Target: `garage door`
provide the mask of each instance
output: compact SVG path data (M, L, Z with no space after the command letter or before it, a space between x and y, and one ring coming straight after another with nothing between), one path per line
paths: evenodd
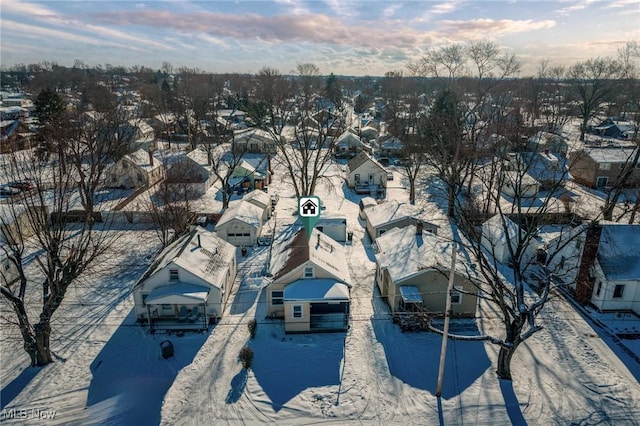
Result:
M250 233L233 233L229 232L227 235L227 241L232 244L236 246L252 246L253 242Z
M310 329L315 331L324 330L328 331L339 330L346 330L348 326L349 306L349 302L345 302L329 303L331 302L311 303L310 308Z

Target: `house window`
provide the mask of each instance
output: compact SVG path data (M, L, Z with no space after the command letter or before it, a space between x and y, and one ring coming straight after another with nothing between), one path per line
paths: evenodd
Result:
M604 176L600 176L602 177L597 177L596 183L596 187L601 188L606 186L608 182L608 177Z
M360 181L360 174L355 174L355 182L358 184Z
M302 305L293 305L292 308L292 318L302 318Z
M451 304L454 305L458 305L462 303L462 294L461 292L463 288L461 287L456 286L451 292Z
M170 269L169 272L169 280L172 281L179 281L179 273L178 269Z
M374 181L374 176L373 174L369 174L368 179L369 183L373 183Z
M610 170L611 168L611 164L609 163L599 163L599 170Z
M619 284L615 286L615 287L613 295L613 298L622 298L625 286L626 285Z
M283 291L272 291L271 293L272 305L283 305Z
M314 276L314 268L312 267L305 267L304 270L304 278L313 278Z
M596 291L596 295L599 296L600 296L602 284L601 282L598 282Z

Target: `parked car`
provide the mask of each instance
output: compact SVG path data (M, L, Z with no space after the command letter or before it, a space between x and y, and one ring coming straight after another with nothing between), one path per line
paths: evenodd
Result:
M388 181L392 181L394 180L394 176L392 172L387 172L387 179Z
M27 191L31 190L35 188L35 186L32 181L25 180L21 180L23 181L16 181L8 183L7 186L17 189L21 191Z
M21 190L12 187L8 185L3 185L1 186L0 187L0 196L13 196L19 194L20 194Z

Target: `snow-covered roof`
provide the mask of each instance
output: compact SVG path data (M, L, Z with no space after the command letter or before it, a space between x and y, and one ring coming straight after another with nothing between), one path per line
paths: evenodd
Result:
M416 227L406 227L404 228L393 228L375 240L378 247L378 252L375 256L377 262L381 269L386 268L395 283L405 280L427 269L450 270L453 242L426 231L416 235ZM472 278L477 276L466 251L458 247L456 259L456 273Z
M640 224L604 224L602 229L598 251L598 261L605 275L608 279L619 280L636 280L640 279Z
M348 168L350 173L354 172L365 163L370 162L376 165L380 170L382 172L386 173L386 169L375 159L365 152L360 152L353 158L348 162Z
M342 300L349 300L349 286L336 280L326 279L299 279L286 286L284 290L284 301L300 301Z
M162 158L154 153L150 154L148 151L143 149L138 150L126 155L125 157L132 162L145 171L149 172L159 167L163 166ZM153 157L153 164L151 164L150 159L150 155Z
M578 156L585 154L593 159L596 163L625 163L631 156L634 152L635 149L631 147L614 147L610 148L591 148L585 149L584 153L578 153L575 158L579 158Z
M363 144L359 137L348 130L345 130L336 140L336 144L340 145L344 144L350 147L355 147L360 146Z
M234 219L236 219L256 228L260 228L263 213L263 209L245 200L241 200L230 203L229 209L227 209L223 214L215 226L220 226Z
M150 293L145 300L145 303L162 304L181 304L204 303L209 293L210 289L202 286L180 282L156 288Z
M253 201L263 205L266 207L271 207L271 199L270 195L265 192L261 190L256 189L244 195L242 199L248 202L252 202Z
M300 229L291 237L280 242L274 247L270 270L275 279L282 277L305 262L310 261L328 272L338 280L344 283L350 283L350 274L347 266L345 249L342 245L323 233L313 229L310 238L307 239L306 229Z
M367 209L367 220L374 228L385 224L407 218L424 219L425 213L424 209L420 207L406 203L391 200L386 202L372 206Z
M163 269L168 265L172 263L199 277L211 285L218 287L224 279L228 267L235 255L235 247L213 233L202 228L197 228L192 232L184 236L165 248L151 265L140 281L141 283L150 276Z
M210 169L212 167L209 163L209 158L208 154L205 149L200 147L195 148L185 155L191 159L202 167Z
M499 214L497 214L482 224L482 233L491 239L491 242L496 243L501 243L505 244L509 241L515 242L517 239L519 229L517 224L516 224L507 217Z

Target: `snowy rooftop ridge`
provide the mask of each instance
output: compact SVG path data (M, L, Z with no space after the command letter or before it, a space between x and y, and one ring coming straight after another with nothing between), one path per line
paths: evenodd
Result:
M453 246L453 242L426 231L416 235L416 227L392 228L375 240L378 247L378 252L375 256L377 262L381 268L386 268L395 282L403 281L426 269L445 270L450 270ZM465 251L458 246L456 260L456 272L471 278L476 277L474 265L468 259Z
M218 286L224 277L222 275L235 254L235 247L211 232L197 227L195 230L179 239L165 248L142 276L137 283L141 283L158 271L173 263L200 277L214 286Z
M307 240L306 229L301 229L296 232L294 236L286 240L280 242L275 248L270 270L276 280L280 278L305 262L309 261L322 268L344 283L350 283L350 276L346 260L346 255L344 247L340 244L321 232L313 229L311 237Z
M234 219L237 219L254 227L259 228L261 224L263 209L245 200L239 200L241 201L231 202L229 208L225 211L215 226L219 226L228 222Z

